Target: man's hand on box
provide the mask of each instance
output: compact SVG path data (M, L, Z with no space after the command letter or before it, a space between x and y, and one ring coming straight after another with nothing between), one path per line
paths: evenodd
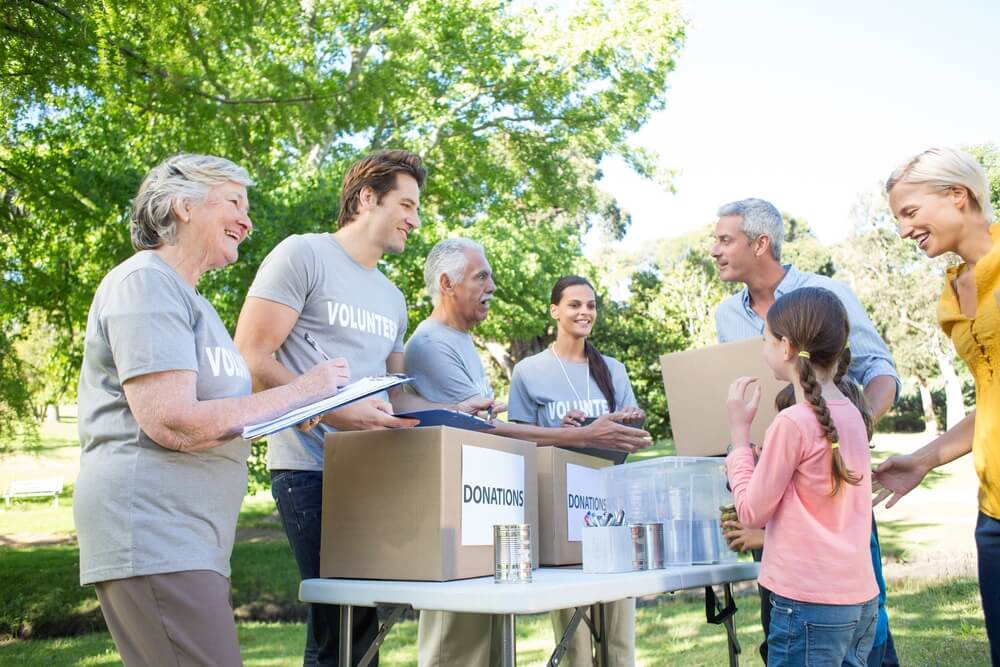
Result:
M728 520L722 523L723 533L731 550L740 552L744 552L763 548L764 542L764 530L744 527L739 521Z
M644 430L624 425L614 420L612 414L606 414L596 420L592 423L580 429L580 439L584 445L632 453L650 447L653 443L650 434Z
M420 423L418 419L406 419L393 416L393 408L389 402L375 398L368 398L328 413L322 421L340 431L367 430L412 427Z

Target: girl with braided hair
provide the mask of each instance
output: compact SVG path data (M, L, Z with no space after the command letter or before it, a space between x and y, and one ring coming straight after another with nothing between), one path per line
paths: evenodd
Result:
M865 666L875 636L878 592L869 549L871 510L870 435L872 422L862 393L845 377L851 358L847 344L849 328L846 311L837 296L823 288L801 288L779 298L767 313L763 344L763 356L777 379L791 383L794 401L787 394L778 398L779 413L767 430L758 460L749 440L750 426L759 404L760 392L753 378L741 377L730 386L728 402L732 443L725 463L740 522L753 527L766 527L764 554L758 579L771 593L771 614L768 638L768 667L807 664Z

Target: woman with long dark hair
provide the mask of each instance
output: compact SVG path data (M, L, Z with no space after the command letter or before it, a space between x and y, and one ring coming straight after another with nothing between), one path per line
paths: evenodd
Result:
M598 308L595 290L588 280L579 276L564 276L556 282L550 297L550 314L556 324L556 339L549 348L518 363L514 368L508 408L509 420L538 426L576 428L590 420L607 416L617 421L638 425L644 420L645 414L638 406L625 367L621 362L601 354L588 339L597 320ZM607 622L609 653L612 665L634 665L634 600L628 599L609 604ZM589 633L577 631L566 655L567 663L573 667L591 664ZM624 462L629 450L612 446L589 447L582 436L579 446L572 450L612 460L617 464ZM552 612L553 625L558 641L573 615L573 609Z

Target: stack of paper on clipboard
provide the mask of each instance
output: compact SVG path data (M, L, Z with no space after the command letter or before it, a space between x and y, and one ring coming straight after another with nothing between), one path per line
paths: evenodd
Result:
M246 426L243 430L242 437L249 440L269 435L302 422L312 417L344 406L371 395L413 381L409 377L394 375L381 377L366 377L346 385L336 394L315 402L300 407L273 419L256 424Z

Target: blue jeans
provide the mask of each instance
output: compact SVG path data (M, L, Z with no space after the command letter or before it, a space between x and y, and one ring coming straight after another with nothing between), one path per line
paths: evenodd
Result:
M979 584L987 634L990 646L992 666L1000 667L1000 569L997 565L1000 560L1000 521L979 512L975 534L977 548Z
M302 579L319 577L321 512L322 506L322 473L317 471L271 470L271 491ZM307 632L303 664L307 667L319 666L339 667L339 605L309 604L307 621ZM352 661L356 664L374 641L378 628L376 608L354 607L352 637ZM372 665L378 665L377 655Z
M876 628L876 638L878 638L878 624L879 618L884 619L885 626L885 636L881 643L873 647L868 660L868 667L899 667L899 662L884 606L886 590L882 569L881 555L876 522L873 513L872 518L872 528L871 551L873 567L879 589L878 613ZM770 591L758 583L761 606L760 616L764 634L764 640L759 647L759 652L764 664L768 665L768 649L767 640L769 633L771 610ZM754 550L752 553L754 561L761 562L763 550Z
M873 646L867 662L868 667L900 667L898 657L895 650L893 635L889 632L885 642L879 645Z
M852 605L831 605L800 602L771 593L772 607L768 640L768 667L866 667L875 633L878 600L877 596L865 603Z

